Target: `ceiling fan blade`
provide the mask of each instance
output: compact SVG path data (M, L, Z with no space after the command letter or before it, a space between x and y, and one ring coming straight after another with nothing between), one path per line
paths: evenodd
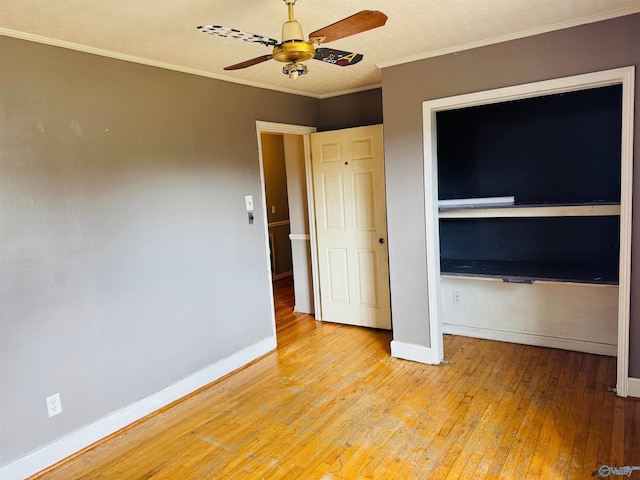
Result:
M372 29L382 26L386 23L388 17L380 11L365 10L311 33L308 38L319 43L324 43L336 40Z
M340 66L348 66L353 65L359 62L363 59L363 55L361 54L328 48L316 48L313 59Z
M202 25L195 28L202 32L222 37L239 39L253 43L259 43L268 46L276 46L279 42L275 39L267 37L222 26L208 25Z
M264 62L273 58L273 55L269 54L270 55L265 55L258 57L236 64L230 66L224 67L224 70L236 70L245 68Z

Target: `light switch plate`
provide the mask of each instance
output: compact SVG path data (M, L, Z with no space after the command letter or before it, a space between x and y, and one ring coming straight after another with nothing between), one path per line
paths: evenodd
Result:
M245 199L246 209L248 212L254 210L253 197L252 195L245 195Z

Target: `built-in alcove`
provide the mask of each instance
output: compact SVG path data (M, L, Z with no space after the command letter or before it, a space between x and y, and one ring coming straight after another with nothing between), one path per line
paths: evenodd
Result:
M441 272L456 275L504 277L509 280L546 280L614 284L618 283L620 211L610 207L620 205L620 173L622 86L615 85L446 111L437 112L438 178L439 200L513 197L513 204L479 210L483 203L476 203L472 208L441 208L440 233Z
M628 385L628 359L630 284L634 68L629 67L425 101L423 105L425 165L425 202L428 288L431 343L428 354L434 364L444 358L442 333L448 333L617 356L617 393L625 397Z

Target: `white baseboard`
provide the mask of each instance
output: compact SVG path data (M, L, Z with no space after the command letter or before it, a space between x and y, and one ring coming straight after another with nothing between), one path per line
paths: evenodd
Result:
M260 357L276 348L276 337L272 336L260 341L193 374L168 387L133 404L118 410L100 419L54 441L0 468L0 480L21 480L48 467L165 406L203 387Z
M436 365L441 363L442 359L434 357L434 352L431 348L420 345L407 343L395 340L390 343L392 357L401 359L414 361L422 363Z
M298 307L297 305L294 305L294 310L293 308L294 313L300 313L304 314L315 315L313 309L309 307L311 306L306 305L302 307Z
M636 378L630 377L628 378L627 387L627 396L631 397L640 398L640 378Z
M617 346L580 340L557 338L559 337L550 337L534 334L512 332L506 331L447 324L443 324L442 329L443 333L493 340L536 346L555 348L616 357L617 355Z

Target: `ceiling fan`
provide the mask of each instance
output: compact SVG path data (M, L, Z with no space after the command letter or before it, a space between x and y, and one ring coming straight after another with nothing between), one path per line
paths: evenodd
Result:
M288 20L282 25L282 41L271 38L221 26L207 25L198 26L197 29L204 33L225 37L240 39L249 42L262 44L273 49L271 54L260 56L240 63L225 67L224 70L236 70L246 68L273 59L287 64L283 67L283 73L292 79L307 73L308 69L302 62L311 59L317 60L343 67L356 64L364 58L362 54L327 48L315 48L314 44L318 45L336 40L382 26L386 23L388 17L380 11L364 10L311 33L306 41L300 23L295 20L293 9L296 0L284 0L288 8Z

